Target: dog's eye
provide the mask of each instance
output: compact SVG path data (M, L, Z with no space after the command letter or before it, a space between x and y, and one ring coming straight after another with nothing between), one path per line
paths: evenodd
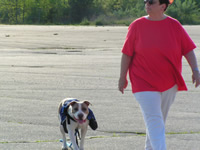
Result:
M78 108L74 108L74 111L78 111Z
M81 108L83 109L81 110L85 112L87 109L85 108Z

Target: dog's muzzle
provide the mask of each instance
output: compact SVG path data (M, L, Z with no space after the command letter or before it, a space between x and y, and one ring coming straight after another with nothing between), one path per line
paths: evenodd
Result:
M87 119L84 120L78 119L74 117L75 121L76 121L80 124L81 124L85 123Z

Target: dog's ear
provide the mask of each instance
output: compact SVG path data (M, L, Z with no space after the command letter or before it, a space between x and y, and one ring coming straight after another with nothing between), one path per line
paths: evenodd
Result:
M88 101L84 101L83 103L84 103L88 106L92 104Z
M72 105L70 106L72 106L78 102L74 101L70 103L69 104L68 106Z

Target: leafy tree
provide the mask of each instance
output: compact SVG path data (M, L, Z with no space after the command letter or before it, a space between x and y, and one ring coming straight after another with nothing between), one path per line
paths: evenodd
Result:
M194 0L183 0L185 1L180 0L176 0L172 5L172 6L169 7L167 13L171 16L177 19L183 24L195 24L200 23L199 21L200 19L200 9Z
M20 13L22 9L22 0L2 0L1 3L2 6L0 10L2 11L0 12L2 15L1 20L10 23L8 22L14 23L18 23L20 19Z
M90 11L93 4L93 0L68 0L69 7L69 11L70 21L73 23L78 23L82 21L82 19L86 17L86 18L90 16Z
M15 24L49 24L47 23L56 24L60 24L81 23L83 19L86 25L90 21L95 21L95 19L99 21L99 24L107 23L111 23L122 22L124 20L129 22L135 18L145 15L144 6L143 0L0 0L0 23ZM177 19L184 24L200 24L200 0L175 0L173 4L168 8L167 14ZM100 21L103 20L103 22Z
M69 6L67 2L65 1L67 0L53 0L51 1L50 2L50 6L47 16L47 20L51 23L62 23L60 24L64 23L68 23L69 19Z

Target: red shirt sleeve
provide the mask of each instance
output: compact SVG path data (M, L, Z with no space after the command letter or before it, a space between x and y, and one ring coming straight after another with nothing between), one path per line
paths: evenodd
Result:
M193 50L197 47L196 46L188 34L182 26L180 26L181 28L181 45L182 55L184 55Z
M136 23L134 22L129 26L128 31L128 33L127 33L123 48L122 49L122 53L123 53L129 56L133 56L135 48L136 32Z

